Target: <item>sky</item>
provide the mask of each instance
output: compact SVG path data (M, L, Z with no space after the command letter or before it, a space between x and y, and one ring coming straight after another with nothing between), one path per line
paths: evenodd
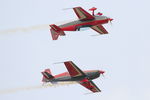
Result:
M84 100L121 100L149 100L150 98L150 60L150 45L149 47L150 39L149 40L150 34L149 26L150 26L149 0L84 0L21 0L0 0L0 75L0 90L13 89L20 87L33 86L40 85L42 76L40 72L49 67L54 75L67 71L63 64L53 64L53 63L71 60L82 70L100 69L106 71L105 76L94 80L95 84L103 91L101 93L91 94L85 94L90 92L83 87L77 84L71 85L29 90L5 94L0 94L0 100L30 100L34 99L39 100L45 100L49 99L53 100L77 100L75 99ZM98 7L97 12L101 12L105 15L114 19L111 26L110 24L103 25L108 30L109 34L108 35L94 36L90 36L98 33L90 29L86 31L78 32L64 32L68 35L61 37L56 41L52 41L51 38L48 25L64 21L65 20L75 19L77 18L72 9L66 10L62 10L65 8L71 8L80 6L86 10L92 7ZM35 26L39 28L32 28ZM4 30L10 31L8 33Z

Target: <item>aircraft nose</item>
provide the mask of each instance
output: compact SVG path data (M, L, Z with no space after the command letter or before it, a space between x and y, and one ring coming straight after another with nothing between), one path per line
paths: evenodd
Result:
M100 75L101 74L104 74L105 72L106 71L99 70Z
M112 21L114 19L110 18L109 17L109 21Z

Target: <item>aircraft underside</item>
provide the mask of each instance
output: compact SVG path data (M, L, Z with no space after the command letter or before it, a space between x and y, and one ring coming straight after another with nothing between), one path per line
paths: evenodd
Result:
M98 71L96 72L90 72L86 73L86 76L73 77L67 76L66 76L55 78L49 81L57 82L62 81L79 81L85 79L83 78L87 78L91 80L92 80L100 76L99 72Z

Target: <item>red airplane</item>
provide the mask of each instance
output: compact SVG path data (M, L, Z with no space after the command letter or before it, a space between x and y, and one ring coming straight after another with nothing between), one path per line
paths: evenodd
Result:
M88 10L92 11L92 15L85 11L83 8L79 7L76 7L72 9L74 10L74 11L79 19L80 20L77 20L67 23L57 26L54 24L48 25L52 28L50 29L52 37L53 40L57 40L59 35L62 36L66 35L65 34L64 31L80 31L80 29L88 27L92 28L94 30L100 34L106 34L108 33L104 27L103 28L102 24L105 24L112 21L114 19L105 16L104 17L102 13L100 13L100 12L95 15L94 12L97 8L94 7Z
M67 61L63 63L65 64L65 65L68 71L69 72L66 72L53 76L51 73L50 69L46 69L42 72L41 72L43 76L42 82L46 83L48 82L52 82L50 83L54 84L58 82L64 82L68 81L77 82L86 88L92 91L93 92L101 92L101 90L96 86L92 80L99 77L102 73L102 76L105 72L101 70L93 70L83 71L78 68L72 61Z

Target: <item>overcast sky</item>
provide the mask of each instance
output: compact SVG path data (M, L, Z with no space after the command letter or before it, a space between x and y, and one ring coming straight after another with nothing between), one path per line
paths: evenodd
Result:
M54 64L52 63L72 60L80 68L83 70L98 69L106 70L105 76L94 80L95 84L103 91L100 93L84 95L86 93L91 92L78 84L74 85L54 87L50 87L45 89L40 89L23 91L7 94L0 94L0 100L30 100L34 99L39 100L77 100L75 99L84 100L149 100L150 98L150 58L150 31L149 29L150 25L149 0L78 0L9 0L0 0L0 31L12 29L30 28L32 26L42 26L42 29L32 29L25 31L18 31L6 33L0 32L0 90L15 88L26 86L32 86L40 84L42 76L40 72L46 68L50 68L53 75L67 71L63 64ZM65 8L71 8L80 6L86 10L92 7L96 7L98 8L97 12L101 12L105 15L114 19L112 22L112 27L109 23L103 26L108 30L109 34L100 36L90 36L98 33L90 29L86 31L78 32L64 32L68 35L61 37L56 41L51 40L48 24L52 24L68 20L77 18L73 11L74 10L61 10Z

